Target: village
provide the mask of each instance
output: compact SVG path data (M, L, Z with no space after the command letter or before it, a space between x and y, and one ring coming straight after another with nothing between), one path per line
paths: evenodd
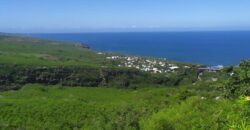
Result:
M108 60L112 60L119 61L118 66L119 67L125 67L134 68L138 69L142 71L154 73L161 73L174 72L182 67L172 63L168 63L165 59L155 59L145 58L134 56L109 56L105 58ZM185 68L192 68L189 66L182 66Z
M124 67L135 68L142 71L146 72L155 73L164 73L175 72L179 70L180 69L189 69L193 67L190 65L175 64L169 62L165 59L148 58L133 56L107 56L106 59L109 60L117 61L117 66L120 67ZM198 79L202 79L200 78L203 74L203 72L213 72L215 73L223 69L225 67L221 65L217 65L219 66L201 67L197 67L198 71ZM230 76L234 75L232 74L234 73L230 73Z

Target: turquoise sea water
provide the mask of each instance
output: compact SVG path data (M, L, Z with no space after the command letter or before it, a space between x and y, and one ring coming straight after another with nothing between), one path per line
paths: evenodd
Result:
M250 31L235 31L227 32L220 31L216 32L151 32L117 33L80 33L40 34L29 34L29 36L48 39L65 41L69 41L82 42L87 44L93 49L100 51L118 52L132 54L141 55L152 56L174 60L178 61L187 62L198 63L208 65L234 65L238 64L241 59L250 59Z

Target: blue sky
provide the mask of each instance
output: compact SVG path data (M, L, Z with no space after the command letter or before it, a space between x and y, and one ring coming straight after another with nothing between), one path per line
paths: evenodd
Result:
M175 31L198 30L250 30L250 0L1 0L0 5L0 32L79 32L91 32L128 31Z

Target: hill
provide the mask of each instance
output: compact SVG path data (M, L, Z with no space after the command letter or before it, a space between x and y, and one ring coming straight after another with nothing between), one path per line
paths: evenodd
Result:
M55 41L50 41L23 37L7 36L0 36L0 65L2 69L0 72L0 81L2 90L17 89L28 83L38 83L54 85L59 84L66 86L110 86L131 87L135 87L139 84L152 84L176 86L182 84L194 83L197 79L198 69L199 65L181 63L155 58L125 55L121 54L98 52L91 50L83 45L73 43L69 44Z
M250 115L249 107L250 85L250 61L244 60L237 66L227 67L223 69L213 68L207 68L201 65L183 63L156 58L112 53L99 52L89 49L87 45L76 43L68 43L30 38L17 36L0 35L0 129L23 129L28 130L39 129L50 130L59 129L118 130L176 130L184 130L188 129L203 130L239 129L246 130L250 129L249 119Z

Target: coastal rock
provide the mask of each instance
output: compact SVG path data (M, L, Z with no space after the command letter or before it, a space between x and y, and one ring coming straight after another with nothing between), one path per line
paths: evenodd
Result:
M75 43L74 46L77 47L90 49L90 46L86 45L88 44L82 43Z

